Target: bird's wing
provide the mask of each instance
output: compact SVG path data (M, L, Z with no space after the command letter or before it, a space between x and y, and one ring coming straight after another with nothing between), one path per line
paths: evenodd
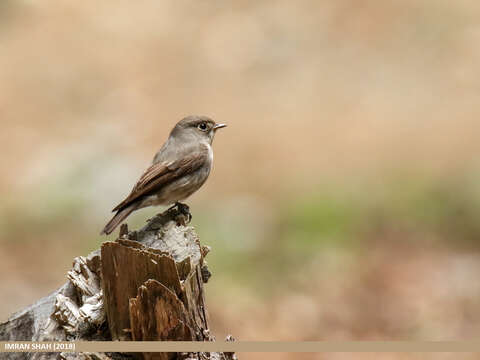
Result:
M144 196L157 192L165 185L176 179L181 177L200 168L208 159L208 149L202 147L200 150L193 152L182 158L168 163L157 163L150 166L139 179L128 196L119 204L111 211L117 211L134 202Z

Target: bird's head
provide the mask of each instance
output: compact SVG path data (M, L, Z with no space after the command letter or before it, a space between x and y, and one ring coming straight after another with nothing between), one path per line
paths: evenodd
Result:
M228 126L225 124L218 124L210 118L205 116L199 116L193 115L184 118L178 122L172 131L170 136L174 135L173 136L187 139L188 138L195 138L200 142L207 141L210 145L212 142L215 134L218 129Z

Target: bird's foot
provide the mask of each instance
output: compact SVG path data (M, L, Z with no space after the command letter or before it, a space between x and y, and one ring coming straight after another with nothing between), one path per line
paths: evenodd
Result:
M185 225L191 222L192 216L188 205L178 202L175 203L175 204L170 207L167 211L177 208L182 218L179 222L180 224Z
M177 201L176 205L180 213L186 216L187 218L187 223L190 223L192 219L192 215L191 215L189 206L185 204L178 202Z

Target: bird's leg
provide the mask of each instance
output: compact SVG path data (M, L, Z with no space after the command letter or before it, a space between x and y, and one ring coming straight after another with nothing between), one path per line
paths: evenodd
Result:
M180 213L181 213L187 217L187 223L190 223L192 216L190 212L189 206L185 204L178 202L176 202L175 205L178 209Z
M165 211L169 211L173 209L179 205L177 205L178 203L177 202L175 203Z
M189 206L185 204L179 202L175 202L171 207L166 210L169 211L175 208L177 208L179 213L185 217L187 221L186 223L188 223L191 221L192 217L191 212L190 214Z

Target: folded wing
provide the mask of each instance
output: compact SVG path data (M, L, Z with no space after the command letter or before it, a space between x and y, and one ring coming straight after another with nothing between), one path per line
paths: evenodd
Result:
M178 160L167 163L157 163L150 166L140 178L126 199L125 199L111 211L118 211L128 206L145 196L151 195L161 190L162 187L183 176L201 168L204 165L208 158L208 149L206 148L193 152L186 156Z

